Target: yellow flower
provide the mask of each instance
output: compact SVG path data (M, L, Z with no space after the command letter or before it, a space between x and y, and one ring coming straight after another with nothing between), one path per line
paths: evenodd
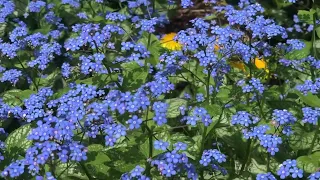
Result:
M244 72L246 72L244 63L243 63L240 61L231 61L230 64L231 67L239 69L243 71Z
M217 44L214 45L214 50L217 51L220 49L220 46ZM218 43L218 40L220 39L216 39L216 43Z
M171 33L164 35L162 39L160 40L161 44L161 46L167 49L172 50L180 50L182 49L182 45L178 42L174 40L174 38L176 35L176 33Z
M264 58L255 57L257 58L254 59L254 62L257 68L260 69L266 69L267 70L266 66L267 66L266 62L265 62Z
M263 57L259 58L260 57L256 57L254 60L255 66L259 69L264 69L266 73L265 79L268 79L269 78L269 74L270 72L268 68L267 69L267 64Z
M220 47L219 45L215 45L214 48L215 51L217 51L221 48Z

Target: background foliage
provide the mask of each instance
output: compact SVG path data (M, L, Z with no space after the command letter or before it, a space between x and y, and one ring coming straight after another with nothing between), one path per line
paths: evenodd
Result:
M258 1L240 0L205 0L201 1L143 0L132 1L128 0L60 0L12 0L8 1L0 0L0 94L0 170L2 179L206 179L320 179L320 156L319 131L320 101L319 97L320 81L319 76L320 58L320 3L315 0L262 0Z

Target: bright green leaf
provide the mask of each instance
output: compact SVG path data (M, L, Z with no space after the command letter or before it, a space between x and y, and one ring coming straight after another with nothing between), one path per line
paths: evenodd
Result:
M296 124L292 127L294 132L289 138L289 145L292 149L296 151L299 150L306 150L310 148L311 147L311 143L314 136L314 132L308 132L300 125Z
M311 93L310 92L306 95L303 94L297 91L296 92L296 93L304 103L312 107L320 107L320 99L315 95L314 95Z
M138 64L135 62L128 62L130 63L125 63L121 65L123 69L124 76L123 83L125 86L123 87L127 90L134 90L138 88L145 83L148 75L149 74L148 69L146 66L142 67Z
M314 24L314 16L313 18L315 11L316 10L311 9L310 11L304 10L299 10L298 13L299 20L306 23L310 24Z
M179 98L175 98L171 99L166 100L166 103L170 104L169 105L169 106L167 110L167 117L170 118L174 118L180 115L180 112L179 107L184 106L184 108L187 104L187 100Z
M301 169L308 173L312 173L317 172L320 166L320 152L317 152L307 156L301 156L298 158L297 159L297 166Z
M59 179L70 179L68 180L74 179L83 180L87 180L89 179L84 172L81 167L78 163L74 163L70 162L72 163L58 163L55 167L55 174L61 178Z
M22 126L11 133L10 134L6 140L5 142L6 144L6 153L8 153L7 156L12 158L16 158L20 155L25 155L25 151L32 145L32 141L27 140L27 137L31 130L31 124L27 124L27 125Z

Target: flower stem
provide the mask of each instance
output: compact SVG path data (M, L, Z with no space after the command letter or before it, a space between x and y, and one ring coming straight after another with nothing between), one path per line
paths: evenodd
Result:
M148 160L151 159L152 159L153 155L153 131L149 128L148 123L149 122L146 122L145 125L146 128L148 132L148 139L149 143L148 141L149 150L148 157L149 159L147 160L146 165L146 175L150 177L151 175L151 165L149 161ZM148 119L148 116L149 108L147 108L146 115L146 120Z

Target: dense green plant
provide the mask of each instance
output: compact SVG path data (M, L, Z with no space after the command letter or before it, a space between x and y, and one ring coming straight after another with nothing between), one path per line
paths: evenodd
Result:
M308 1L304 7L300 0L273 1L280 12L289 7L302 7L294 17L281 18L271 10L269 2L261 1L262 5L248 0L234 2L214 0L203 0L210 12L207 16L195 18L180 31L162 34L170 19L183 9L198 12L194 9L195 1L187 0L176 1L170 0L122 0L118 1L86 0L8 1L0 0L0 94L0 176L5 179L169 179L312 179L320 179L320 121L320 80L319 76L320 22L320 7L317 1Z

